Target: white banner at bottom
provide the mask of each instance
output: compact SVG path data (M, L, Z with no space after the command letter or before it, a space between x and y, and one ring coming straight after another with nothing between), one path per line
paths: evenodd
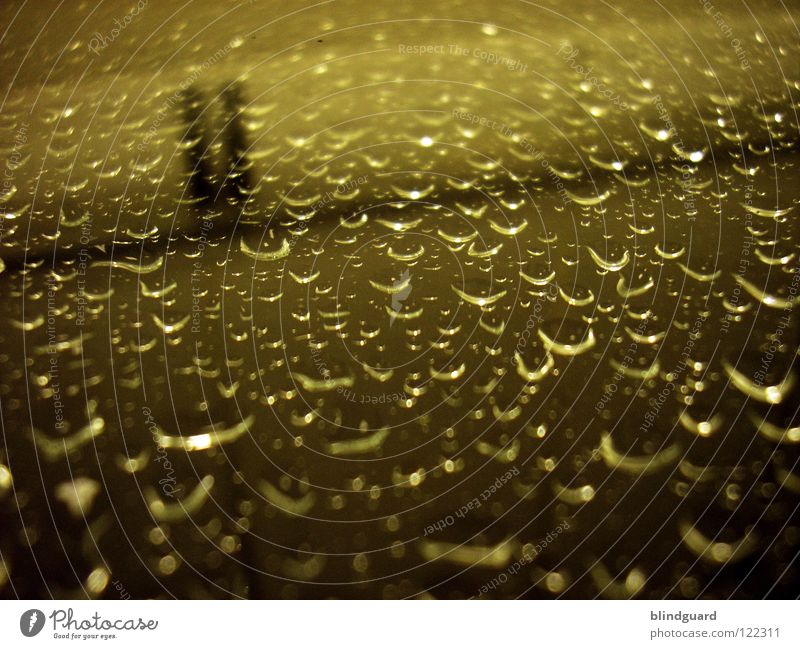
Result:
M167 646L188 641L193 649L257 643L262 646L348 648L366 646L390 649L443 646L480 649L508 642L520 647L541 647L543 643L571 647L580 642L600 642L603 646L626 647L716 646L799 647L800 604L796 601L630 601L626 602L580 601L141 601L87 602L15 601L0 602L0 636L5 647L99 645L118 647Z

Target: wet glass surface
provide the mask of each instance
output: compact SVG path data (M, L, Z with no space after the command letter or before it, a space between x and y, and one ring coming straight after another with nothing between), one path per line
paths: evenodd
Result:
M682 0L666 10L653 3L402 3L368 8L350 1L289 9L262 2L122 5L48 13L37 4L3 3L2 128L0 395L0 594L6 597L438 597L797 597L800 481L798 397L798 90L797 10L766 1L737 9Z

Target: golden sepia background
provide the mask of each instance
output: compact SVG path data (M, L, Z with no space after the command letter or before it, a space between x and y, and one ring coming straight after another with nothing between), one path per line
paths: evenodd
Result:
M0 235L0 594L7 598L728 598L797 597L799 580L798 255L798 10L780 1L373 2L162 1L129 2L4 2L0 7L3 153Z

